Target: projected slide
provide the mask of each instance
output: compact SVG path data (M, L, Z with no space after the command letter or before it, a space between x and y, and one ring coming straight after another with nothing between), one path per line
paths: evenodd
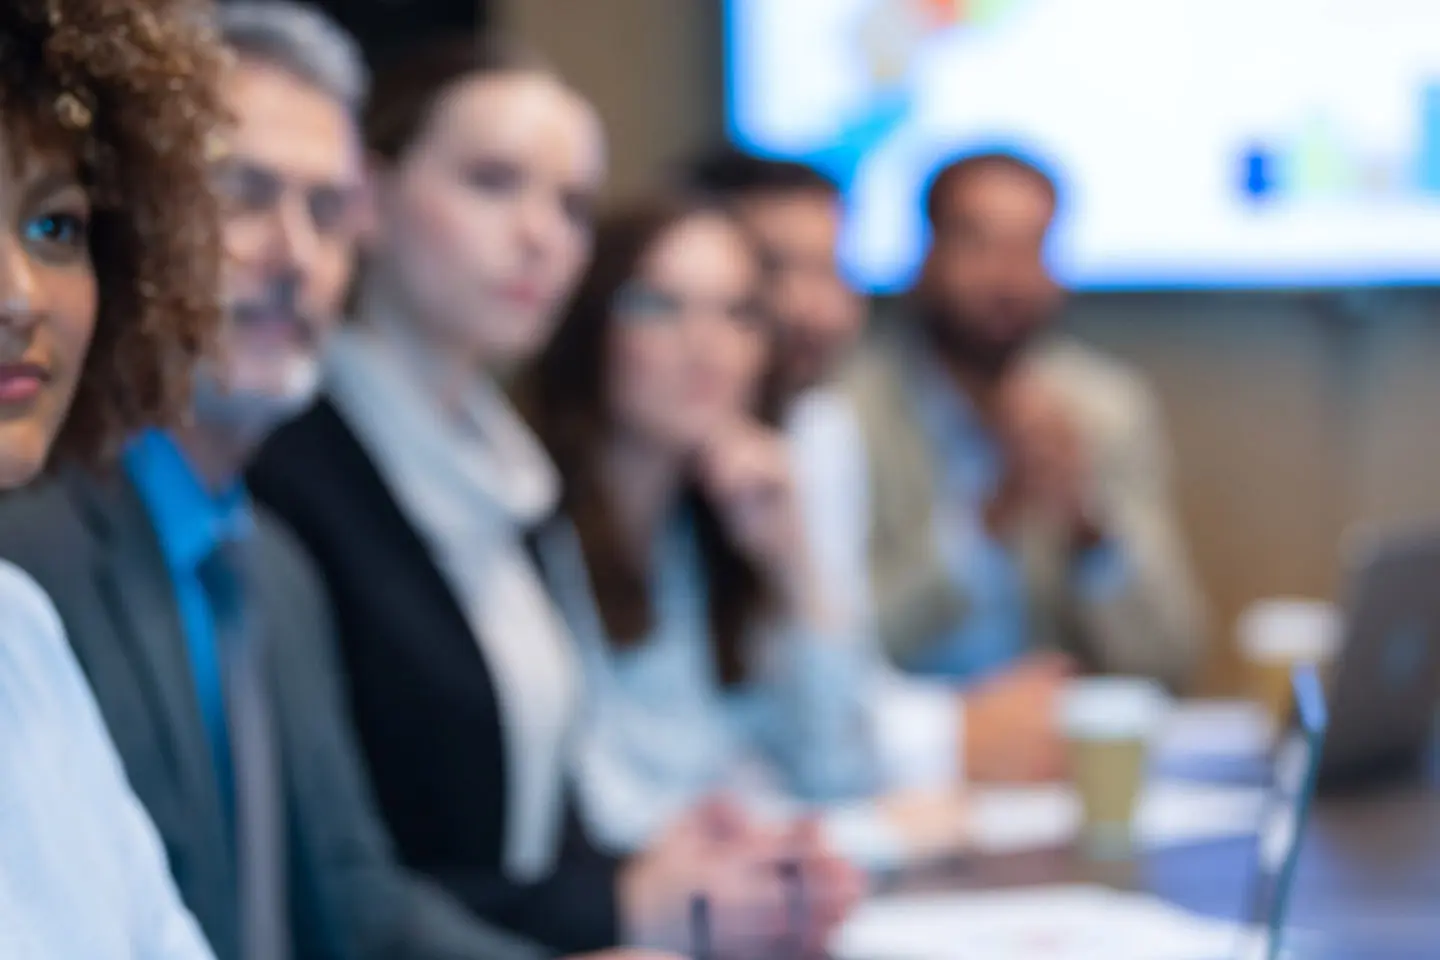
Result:
M1051 256L1060 275L1076 287L1307 286L1440 282L1440 0L728 0L730 124L736 142L762 153L805 159L823 167L843 183L853 211L845 258L858 282L884 292L909 280L925 241L918 197L926 179L943 157L998 146L1035 155L1061 175L1066 202Z

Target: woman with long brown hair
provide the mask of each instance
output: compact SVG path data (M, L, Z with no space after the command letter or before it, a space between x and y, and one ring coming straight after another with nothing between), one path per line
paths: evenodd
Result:
M782 790L810 800L832 800L877 787L865 732L866 645L842 632L812 568L784 444L775 429L768 391L774 330L756 301L760 264L740 228L720 209L703 202L654 198L608 218L597 232L596 256L552 342L519 388L526 411L561 473L563 519L542 539L542 556L585 663L591 705L580 750L580 787L587 819L598 836L621 850L642 849L696 801L735 784L760 761Z
M209 192L209 147L221 119L217 90L221 51L207 24L208 5L184 0L13 0L0 6L0 490L31 480L52 453L96 464L113 454L132 429L172 418L185 404L187 373L218 325L218 212ZM128 785L112 743L49 599L20 570L0 561L0 951L7 956L79 957L113 960L210 957L210 952L177 895L155 830Z

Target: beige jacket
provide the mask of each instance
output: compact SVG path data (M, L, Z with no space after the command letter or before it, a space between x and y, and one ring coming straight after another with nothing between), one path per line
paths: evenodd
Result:
M1036 518L1022 524L1012 544L1026 571L1036 646L1063 649L1094 671L1152 676L1177 689L1189 683L1202 651L1201 606L1185 554L1169 490L1169 457L1156 403L1144 382L1121 364L1075 342L1057 339L1037 351L1033 361L1069 399L1077 416L1093 478L1092 503L1102 526L1120 542L1129 568L1123 588L1102 600L1091 600L1075 589L1070 552L1057 531ZM906 377L918 360L915 340L892 332L856 359L841 385L855 411L868 462L870 525L870 576L877 630L886 649L897 659L947 632L965 615L966 600L940 563L933 535L934 471Z

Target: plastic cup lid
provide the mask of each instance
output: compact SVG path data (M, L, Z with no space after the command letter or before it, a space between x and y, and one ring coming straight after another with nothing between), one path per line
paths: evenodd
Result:
M1060 707L1060 725L1067 735L1080 739L1128 739L1137 737L1148 738L1156 733L1169 708L1170 698L1160 683L1144 678L1111 676L1079 679L1073 682L1062 696Z

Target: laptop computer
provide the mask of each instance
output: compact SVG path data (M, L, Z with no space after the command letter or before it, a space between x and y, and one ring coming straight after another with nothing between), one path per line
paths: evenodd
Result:
M1421 772L1428 757L1436 722L1436 704L1440 697L1440 531L1378 539L1357 555L1358 563L1349 579L1344 606L1344 644L1329 679L1330 725L1320 780L1322 790L1361 788Z
M1252 926L1237 952L1238 960L1277 960L1283 952L1288 913L1303 839L1325 751L1329 717L1323 685L1313 667L1299 667L1293 674L1297 724L1278 740L1271 763L1271 782L1256 834L1252 880L1247 919Z

